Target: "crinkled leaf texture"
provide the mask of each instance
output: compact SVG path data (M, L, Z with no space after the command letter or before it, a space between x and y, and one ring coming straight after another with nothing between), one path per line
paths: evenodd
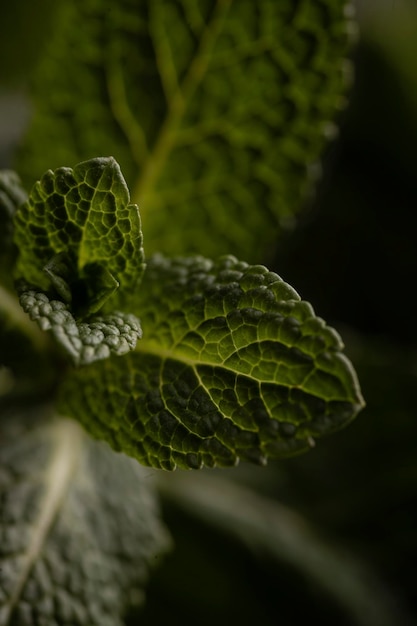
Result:
M127 306L132 291L138 286L145 266L140 219L137 205L129 204L129 192L118 165L112 157L91 159L72 168L60 167L54 171L48 170L34 186L27 201L20 206L14 217L15 232L14 238L18 253L15 272L22 307L43 330L50 330L60 345L77 365L108 357L111 353L120 355L134 348L141 335L140 322L133 314L118 308ZM102 315L96 315L101 308L106 312Z
M151 258L135 303L144 328L144 337L135 350L121 359L110 359L72 371L60 389L60 411L80 420L89 432L148 465L166 469L234 465L240 458L261 463L306 449L312 444L314 438L340 428L351 420L362 406L363 402L353 368L342 352L343 345L338 334L317 317L308 303L302 301L292 288L263 266L251 266L228 256L215 262L200 257L169 259L158 256Z
M112 157L98 157L78 164L73 168L61 167L53 171L49 169L33 187L28 199L17 211L14 221L15 230L14 239L19 252L15 274L17 278L45 292L53 290L83 316L97 312L112 295L112 308L119 308L130 291L137 286L144 268L144 258L140 217L137 205L129 204L130 195L119 166Z
M3 415L0 426L0 487L1 505L0 528L0 623L4 626L55 626L59 624L76 624L80 626L122 626L124 612L143 599L143 589L150 569L168 546L168 536L160 521L151 479L135 461L112 451L105 444L88 439L75 422L63 419L43 419L45 414Z
M139 321L134 315L116 312L102 316L97 315L87 322L80 322L75 320L69 309L69 306L58 300L50 300L46 294L32 290L27 290L20 297L20 302L24 311L29 314L30 318L38 323L42 330L51 330L56 340L72 358L74 364L79 365L91 363L97 360L108 358L112 354L120 356L135 348L137 340L141 338L142 332Z
M253 262L263 261L281 233L291 225L311 185L323 147L335 131L334 120L344 106L352 26L348 2L344 0L118 0L75 0L62 4L62 12L52 32L47 50L32 83L36 107L32 125L23 147L18 169L29 179L54 164L77 162L94 154L113 154L124 171L135 202L140 200L148 253L217 255L231 253Z

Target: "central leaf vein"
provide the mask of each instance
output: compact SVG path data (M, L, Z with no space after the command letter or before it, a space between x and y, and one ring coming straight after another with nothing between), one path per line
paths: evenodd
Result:
M56 520L64 500L70 487L74 473L77 467L82 446L83 433L79 426L73 420L62 420L54 424L55 448L48 465L45 469L45 493L44 498L39 507L40 514L36 524L32 531L31 543L22 561L20 573L13 592L8 601L2 608L0 618L3 625L9 624L18 603L34 566L38 560L43 550L49 534Z
M211 19L207 24L201 36L200 43L196 54L190 63L188 70L181 84L176 91L170 102L167 116L161 127L160 131L152 152L149 156L145 167L142 171L133 190L132 197L134 202L141 201L142 205L146 207L146 197L150 195L154 186L175 142L177 130L186 111L187 104L196 88L203 78L209 64L213 47L221 30L222 25L233 0L217 0L217 4Z

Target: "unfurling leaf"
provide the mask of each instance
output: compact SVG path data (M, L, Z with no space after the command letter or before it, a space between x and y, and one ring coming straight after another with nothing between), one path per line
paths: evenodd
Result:
M27 414L2 415L0 430L0 491L1 505L0 528L0 624L55 626L59 624L76 624L80 626L122 626L124 613L143 599L143 590L150 569L168 546L168 537L160 521L151 481L138 464L122 455L117 455L101 443L91 441L73 421L45 418L45 411L32 411Z
M112 157L91 159L72 168L62 167L54 171L48 170L34 186L27 201L20 206L14 218L15 230L14 238L18 252L15 274L22 307L43 330L51 330L55 338L77 366L105 358L112 354L120 355L134 348L141 335L140 321L125 307L132 293L139 284L145 266L139 213L136 205L129 204L129 193L119 167ZM105 314L96 315L101 308Z
M121 359L109 359L70 373L60 390L60 409L63 413L78 418L89 432L148 465L167 469L234 465L240 458L261 463L306 449L311 445L313 439L344 426L353 418L364 404L353 368L342 352L343 346L338 334L317 317L308 303L301 301L297 293L277 276L262 266L250 266L231 257L222 258L216 263L200 257L171 260L158 256L151 259L142 284L135 297L135 311L139 311L145 336L135 350Z
M118 165L112 157L92 159L78 164L74 168L60 167L54 171L48 170L34 186L27 202L20 207L15 216L15 242L19 252L14 275L29 285L45 292L54 292L60 300L69 304L75 314L85 316L98 311L110 297L113 308L120 308L132 289L136 288L144 268L141 227L138 206L129 203L129 192Z
M317 162L328 139L335 134L334 122L345 102L351 40L351 25L345 0L118 0L75 0L63 4L60 18L55 25L44 58L34 77L32 94L36 103L34 119L22 151L19 169L28 178L54 164L77 162L94 154L113 154L123 169L135 202L140 201L148 251L169 254L202 254L213 257L230 252L254 262L263 261L283 231L292 225L318 171Z

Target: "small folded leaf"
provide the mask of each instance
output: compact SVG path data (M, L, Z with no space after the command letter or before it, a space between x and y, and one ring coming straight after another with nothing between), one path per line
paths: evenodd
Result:
M344 426L353 418L364 404L352 365L342 353L343 345L338 334L317 317L308 303L301 301L297 293L277 276L262 266L251 266L227 256L215 263L202 257L170 260L159 256L151 259L135 304L141 315L144 337L135 351L118 360L112 358L70 373L60 389L60 408L63 413L77 418L91 433L146 464L167 469L235 464L240 458L261 463L306 449L313 444L313 439Z
M40 413L3 415L0 428L0 488L1 506L0 529L0 624L56 626L60 624L76 624L80 626L122 626L125 611L143 600L143 591L150 569L168 546L168 536L160 521L152 483L138 464L122 455L116 455L106 446L90 440L73 421L46 418L44 410Z
M0 367L5 366L12 375L14 398L24 402L27 394L42 396L46 390L51 390L55 385L56 374L57 370L54 352L46 334L41 332L30 320L21 307L17 298L0 285Z
M112 354L120 356L135 348L137 340L141 338L142 332L139 320L132 314L116 312L102 316L91 316L87 322L76 321L70 311L69 306L58 300L50 300L46 294L32 290L22 292L20 299L20 303L24 311L29 314L30 318L38 323L42 330L50 330L59 344L72 359L75 365L81 365L108 358Z
M84 316L97 312L113 294L112 305L118 309L132 289L136 287L144 269L144 258L140 220L138 206L129 203L129 192L118 165L112 157L92 159L78 164L74 168L62 167L54 171L48 170L34 186L27 201L18 210L15 217L15 242L19 252L15 275L30 285L46 292L54 290L61 299L71 304L72 310Z

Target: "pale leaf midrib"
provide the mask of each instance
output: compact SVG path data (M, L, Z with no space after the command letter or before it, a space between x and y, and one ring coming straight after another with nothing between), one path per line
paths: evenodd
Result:
M157 357L163 361L172 360L191 367L197 373L198 366L207 367L219 368L232 373L236 375L248 378L260 384L264 383L277 384L290 388L296 388L303 389L303 385L293 385L281 383L265 378L256 377L250 374L231 367L224 361L218 361L207 359L193 359L184 355L176 346L171 349L161 348L141 340L137 345L135 352Z
M7 626L12 618L33 568L41 554L47 539L70 487L80 457L84 435L81 429L75 421L64 419L58 419L51 427L52 431L50 435L55 444L55 448L44 472L46 476L44 497L39 506L40 515L31 533L31 543L22 561L19 578L9 599L3 606L0 613L1 625Z
M211 22L207 24L200 41L200 46L196 55L191 62L188 71L173 100L169 105L168 113L162 125L153 149L149 155L146 164L133 188L132 201L146 207L146 197L150 196L162 169L173 147L175 131L178 127L185 113L188 101L203 77L207 68L210 56L210 52L216 40L224 18L233 0L218 0Z
M109 102L113 116L120 126L129 145L133 159L137 166L141 169L148 156L148 148L144 132L142 127L138 122L131 109L128 102L123 76L122 66L119 59L112 58L107 69L107 88L109 95Z
M171 349L160 348L142 340L137 344L135 352L157 357L164 361L169 359L191 367L199 379L198 366L218 368L242 377L247 378L261 385L266 384L278 385L290 389L298 389L305 392L310 396L327 401L349 401L348 393L345 397L328 397L324 398L321 394L305 388L306 382L311 375L311 372L308 373L302 383L296 385L272 380L266 377L255 376L250 373L238 370L229 366L223 361L215 361L207 359L193 359L182 354L176 346ZM317 365L315 361L315 369L320 369Z

